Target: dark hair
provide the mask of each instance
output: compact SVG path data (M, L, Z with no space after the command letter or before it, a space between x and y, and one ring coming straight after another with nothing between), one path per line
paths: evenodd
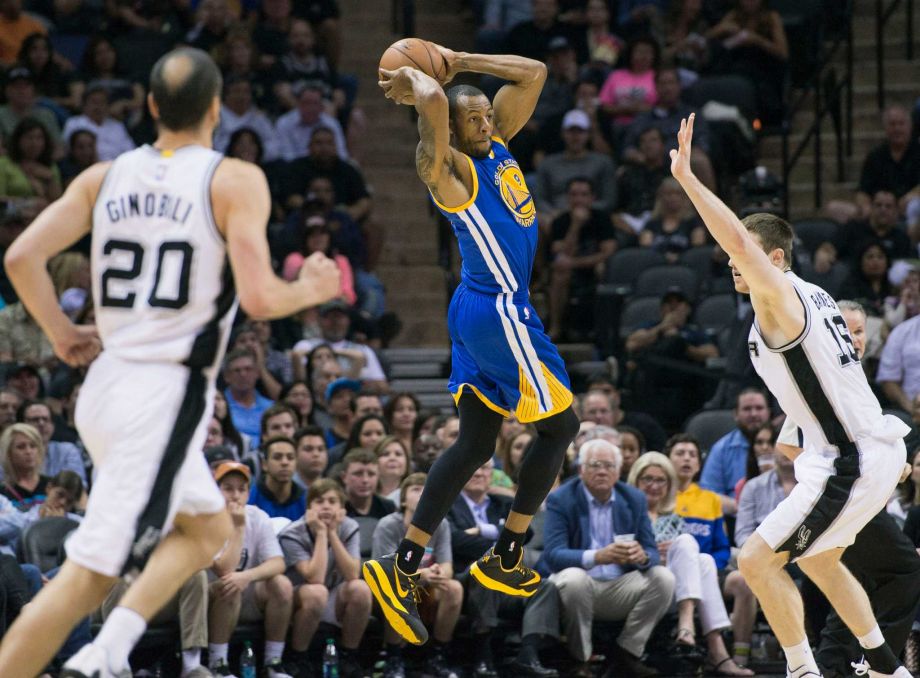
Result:
M656 71L655 76L656 85L662 75L666 73L673 73L680 83L679 69L675 66L670 63L666 65L663 65Z
M402 399L410 399L414 404L417 414L417 418L421 408L420 402L416 396L410 392L403 391L391 395L384 407L384 416L387 423L391 425L397 404Z
M72 152L76 140L78 136L83 135L91 136L95 143L97 140L97 136L92 130L86 129L77 129L72 132L70 136L68 145Z
M321 427L313 425L305 426L297 430L294 435L294 440L298 446L302 438L307 436L324 438L323 439L325 443L325 437Z
M413 445L418 438L419 438L421 430L427 420L438 417L439 411L428 409L418 411L413 427L412 436Z
M307 505L308 507L315 501L330 491L335 491L340 503L344 508L347 499L341 486L337 481L330 478L320 478L310 485L307 491Z
M738 408L742 396L750 394L756 394L763 397L769 409L769 399L766 393L760 388L754 386L750 386L742 389L736 397L734 409Z
M776 249L782 249L784 253L784 264L791 267L794 232L792 226L784 219L776 215L765 212L759 212L742 218L742 223L747 231L758 236L767 254Z
M657 71L660 61L661 51L657 41L649 35L641 35L635 37L628 42L621 56L622 61L618 65L626 68L630 67L635 49L638 45L645 44L651 46L653 50L653 57L652 68Z
M308 385L312 385L316 363L313 359L318 350L325 348L332 352L334 360L335 358L335 351L330 344L326 342L322 342L312 348L307 355L307 363L306 368ZM312 386L311 387L311 394L312 392ZM318 394L312 394L315 396Z
M84 49L80 67L83 76L89 76L94 75L98 72L96 69L95 58L96 48L103 43L108 44L116 55L116 59L114 69L118 70L118 54L111 40L101 33L96 33L89 41Z
M647 451L647 442L643 433L639 430L630 426L617 426L616 429L620 435L627 434L631 435L636 438L639 446L639 451L640 455Z
M356 448L349 451L343 458L341 464L341 473L344 474L352 463L367 464L378 464L378 459L376 455L373 451L367 450L360 448Z
M618 391L616 381L607 374L602 372L597 372L589 376L586 381L586 390L591 391L596 385L605 385L610 386Z
M232 133L229 140L227 148L227 157L237 158L239 156L234 153L234 149L235 145L243 136L248 135L252 137L257 147L257 155L256 162L261 163L264 153L264 147L260 136L252 129L248 127L241 127Z
M60 488L66 491L74 503L80 500L84 490L83 482L80 476L75 472L71 470L62 470L47 482L49 485Z
M158 123L167 129L174 131L180 131L198 128L215 97L219 96L222 82L222 76L217 66L208 54L201 50L187 47L183 47L169 52L157 61L152 70L150 80L150 90L159 112ZM179 73L167 73L172 70L179 70ZM187 64L187 68L182 68L183 63Z
M255 363L256 361L256 357L253 352L245 348L239 348L231 350L224 360L224 370L233 362L241 358L247 358L251 360Z
M25 413L28 408L35 406L42 406L48 409L49 414L53 416L53 411L48 402L42 399L31 399L22 401L16 413L16 421L20 423L24 423Z
M44 75L54 68L53 52L53 48L49 39L44 33L35 32L28 35L23 41L17 56L18 62L27 67L32 73L33 77L37 82ZM29 62L28 57L29 52L37 42L44 42L49 52L48 62L42 68L42 72L37 71L32 63Z
M263 458L267 459L271 446L278 443L284 443L290 445L296 452L297 446L294 441L289 437L281 435L275 435L261 442L261 454Z
M236 450L237 455L241 455L244 451L244 445L242 436L236 428L231 416L228 402L226 416L222 418L218 417L214 410L211 414L212 418L217 419L220 424L225 444L228 444Z
M758 435L764 430L770 431L770 441L771 445L775 446L778 435L778 431L770 422L766 422L757 428L752 436L751 443L748 447L748 451L746 463L746 479L750 479L760 475L760 470L754 443Z
M371 420L379 421L383 427L385 435L389 433L389 427L386 420L382 416L374 414L368 414L356 420L353 424L350 430L349 436L346 442L345 448L349 450L356 449L363 449L359 443L361 430L364 424Z
M289 405L287 399L294 387L300 385L305 387L310 394L311 409L303 421L300 417L297 411L299 425L304 426L312 425L313 423L315 400L312 389L309 384L304 380L295 380L282 386L277 402L283 402Z
M637 141L640 142L644 136L651 132L653 132L658 135L660 140L663 142L664 140L664 136L660 128L652 124L650 124L639 131L637 137Z
M24 135L36 129L40 130L43 136L44 142L44 147L37 160L43 165L50 167L52 163L53 144L50 134L43 124L36 119L31 117L25 117L15 126L9 140L8 149L8 155L13 162L18 164L24 159L19 148L19 143Z
M459 97L471 97L486 96L481 90L471 85L461 84L452 87L446 91L449 107L449 119L453 121L459 109Z
M698 456L702 464L702 448L697 438L692 435L685 433L678 433L668 438L662 451L664 455L669 457L673 447L680 443L688 443L692 444L696 447Z
M280 402L276 402L261 413L260 426L261 435L265 436L268 420L278 415L286 413L292 416L295 426L299 424L299 417L295 409L286 403Z
M590 178L586 176L582 175L577 175L567 180L565 187L566 193L575 183L583 183L587 184L592 193L594 193L594 185Z

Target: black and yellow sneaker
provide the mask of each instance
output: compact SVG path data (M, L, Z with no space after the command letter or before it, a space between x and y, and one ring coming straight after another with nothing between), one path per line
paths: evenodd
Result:
M470 574L485 588L513 596L530 597L535 593L541 580L540 575L535 571L523 565L523 551L521 554L516 565L509 570L503 569L499 555L494 554L494 549L491 549L470 567Z
M407 642L417 645L423 645L428 640L428 632L420 618L417 609L419 594L417 583L418 575L407 575L398 568L396 562L396 553L368 561L362 567L363 577L380 606L388 623Z

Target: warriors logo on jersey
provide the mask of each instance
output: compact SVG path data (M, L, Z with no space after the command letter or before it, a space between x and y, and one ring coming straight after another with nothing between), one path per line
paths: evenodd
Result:
M528 227L532 225L536 218L535 203L524 179L523 174L515 160L509 158L499 163L495 170L494 179L495 185L499 187L501 197L515 219L521 226Z

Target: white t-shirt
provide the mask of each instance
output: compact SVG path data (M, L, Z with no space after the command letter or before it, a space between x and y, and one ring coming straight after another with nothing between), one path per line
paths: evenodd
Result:
M360 350L365 355L365 365L359 376L360 380L386 381L386 377L379 360L373 350L368 346L345 340L329 344L335 350ZM307 353L317 346L326 342L321 338L301 340L294 345L294 350ZM350 366L348 360L338 357L343 370L347 372Z
M279 542L275 534L270 518L266 512L254 505L246 505L246 524L243 539L243 546L239 563L236 569L240 571L255 568L273 557L283 557L283 553Z

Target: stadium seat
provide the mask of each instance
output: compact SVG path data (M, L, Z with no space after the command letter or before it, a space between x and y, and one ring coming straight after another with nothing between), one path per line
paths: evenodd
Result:
M372 553L373 545L373 535L379 520L371 516L355 516L354 519L359 524L360 538L360 549L362 560L370 558Z
M606 264L605 283L623 288L620 293L628 296L633 288L640 273L648 268L663 265L667 262L662 254L654 250L642 248L629 248L617 252L608 259Z
M793 227L796 236L810 253L813 253L822 242L830 242L836 246L838 245L839 229L837 223L826 219L805 219L794 222Z
M734 75L721 75L702 77L689 87L684 94L683 98L687 104L694 108L700 108L710 101L714 101L731 106L736 106L748 121L757 117L757 97L756 90L752 82L745 77Z
M694 270L685 266L675 265L662 265L649 268L642 271L636 281L634 291L635 295L639 297L646 296L653 296L660 297L672 287L678 287L692 301L696 299L698 288L698 276Z
M710 244L700 246L691 248L682 253L679 260L680 264L694 270L697 275L699 280L703 281L711 275L714 246Z
M717 294L703 299L696 308L693 315L693 322L705 331L717 335L721 330L730 325L735 315L737 306L734 296L730 294Z
M728 409L701 411L691 416L687 421L684 427L684 432L695 437L699 442L702 449L707 452L715 442L736 427L733 410Z
M68 535L79 526L77 522L65 517L47 517L34 522L25 528L19 542L17 556L20 562L36 565L43 574L61 565L65 559L64 548L64 543Z
M845 263L837 260L829 272L821 274L816 273L813 266L810 262L801 267L800 276L805 280L819 286L827 292L832 297L837 298L840 290L850 274L850 267Z
M631 300L625 307L622 313L620 321L620 337L625 340L627 336L637 329L644 325L657 323L660 319L660 297L644 297Z

